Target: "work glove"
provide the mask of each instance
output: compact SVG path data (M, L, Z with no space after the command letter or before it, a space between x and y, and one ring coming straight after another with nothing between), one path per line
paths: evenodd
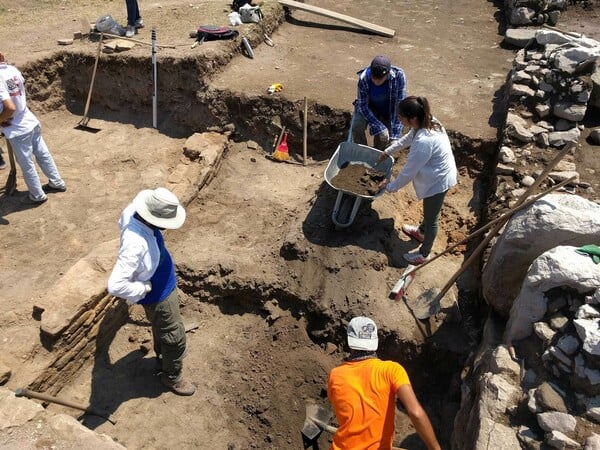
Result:
M148 293L152 290L152 286L150 281L144 281L143 283L145 288L145 292Z

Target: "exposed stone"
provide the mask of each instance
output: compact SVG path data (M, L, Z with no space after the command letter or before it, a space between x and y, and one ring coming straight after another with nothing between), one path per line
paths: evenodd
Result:
M553 112L557 117L565 119L574 122L580 122L584 117L587 109L586 105L582 104L578 104L565 101L560 101L555 104L553 108Z
M519 7L510 11L509 23L515 25L526 25L532 23L532 19L536 16L535 10L525 7Z
M504 42L510 45L522 48L528 44L530 40L535 39L536 30L527 29L521 28L508 28L505 33Z
M495 374L503 374L508 376L515 381L519 382L520 371L520 367L519 363L512 359L507 347L502 344L494 349L490 365L491 372Z
M515 162L516 158L514 153L509 147L503 146L502 146L499 153L500 158L502 162L506 164Z
M596 308L589 304L585 304L578 308L578 309L575 316L577 319L589 319L600 318L600 312Z
M591 420L597 423L600 423L600 396L586 396L582 396L582 402L585 409L584 415Z
M556 331L562 331L566 328L569 323L569 320L564 314L560 313L556 313L558 314L552 316L549 320L548 322L551 328Z
M549 30L539 30L536 34L536 41L541 45L546 46L549 44L556 44L560 45L568 42L571 40L565 35L557 31Z
M586 439L584 446L584 450L600 450L600 435L596 434L597 433L592 433L592 435L588 436Z
M13 392L5 388L0 388L0 430L21 426L31 420L44 410L44 408L40 404L24 398L17 398Z
M567 407L563 398L548 382L544 382L536 389L534 395L535 395L536 403L543 411L555 411L563 413L568 413Z
M521 184L526 187L529 187L534 184L535 180L534 178L528 175L526 176L524 176L521 180Z
M535 96L535 90L534 90L526 85L522 84L512 84L511 88L510 89L510 95L513 96L522 96L531 97Z
M544 103L540 104L537 104L535 108L536 112L540 118L545 118L549 116L550 114L550 106Z
M580 444L559 431L551 431L546 435L546 440L547 444L553 448L560 449L576 449L580 448Z
M561 132L557 131L549 133L548 137L549 141L549 145L555 147L560 147L564 145L569 142L577 143L581 134L579 128L573 128L569 130Z
M576 184L580 182L580 175L578 172L568 171L563 171L561 172L556 171L548 173L548 177L557 183L567 180L574 177L571 183Z
M515 430L507 426L487 418L482 418L478 432L477 440L472 448L474 450L512 450L519 449L520 445Z
M520 426L517 435L518 439L529 448L529 446L542 439L542 437L538 436L531 428L524 426Z
M536 322L533 326L535 334L545 343L550 342L556 333L546 322ZM569 320L565 318L567 321Z
M496 169L496 174L499 175L512 175L515 171L514 167L502 164L497 164Z
M566 131L574 127L575 125L574 123L564 119L560 119L556 122L555 126L555 130L558 131Z
M489 373L484 374L481 383L481 398L479 404L480 412L480 416L494 419L501 417L506 413L507 408L517 403L521 393L520 389L514 384L508 381L500 374Z
M575 336L569 335L564 335L557 341L556 347L562 351L566 355L570 356L577 352L579 348L579 340Z
M578 335L583 342L582 347L583 350L590 355L599 358L600 356L600 332L598 320L590 319L575 319L573 322Z
M537 413L537 421L541 428L547 432L555 430L560 432L567 433L574 431L577 423L575 418L572 415L556 411Z

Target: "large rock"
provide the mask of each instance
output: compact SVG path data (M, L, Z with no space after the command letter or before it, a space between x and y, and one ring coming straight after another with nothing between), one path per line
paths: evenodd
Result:
M529 336L533 331L533 324L543 318L547 310L547 298L543 294L553 288L567 286L581 293L592 292L600 283L600 271L589 256L576 252L577 247L565 246L560 246L547 251L533 261L530 267L520 292L512 306L506 332L506 342L522 339Z
M595 242L600 242L600 205L577 196L554 194L549 194L525 210L518 213L511 219L493 247L491 254L484 268L482 280L484 297L493 309L507 318L513 302L518 295L529 267L538 256L550 249L565 243L576 246L580 246Z

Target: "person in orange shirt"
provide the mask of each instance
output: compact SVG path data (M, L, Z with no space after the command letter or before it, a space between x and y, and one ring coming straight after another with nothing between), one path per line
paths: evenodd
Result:
M405 369L399 364L393 361L383 361L377 358L376 352L378 345L377 326L371 318L359 316L352 319L347 328L347 337L350 354L343 364L331 370L328 381L328 397L333 406L339 427L333 438L331 450L392 449L395 432L395 401L396 397L400 400L407 412L418 434L425 444L428 450L441 450L431 423L425 411L417 399Z

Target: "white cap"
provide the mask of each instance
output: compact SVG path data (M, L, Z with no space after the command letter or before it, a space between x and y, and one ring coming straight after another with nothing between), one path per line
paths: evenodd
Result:
M377 328L375 322L369 318L360 316L352 319L348 324L347 331L348 344L350 348L355 350L374 351L378 349L378 341Z

